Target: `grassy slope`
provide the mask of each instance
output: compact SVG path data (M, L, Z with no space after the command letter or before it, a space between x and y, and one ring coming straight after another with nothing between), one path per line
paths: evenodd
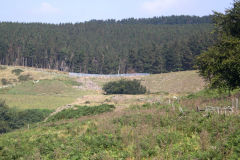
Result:
M61 121L54 123L47 123L32 127L29 130L23 129L0 136L0 154L3 159L104 159L102 160L111 159L209 159L213 158L218 159L237 159L239 151L239 140L240 134L239 130L240 124L240 118L236 115L228 116L213 114L205 117L204 114L183 108L184 112L180 112L177 108L173 109L171 106L155 104L155 105L134 106L128 109L116 112L105 113L100 115L83 117L83 118Z
M29 129L21 129L0 136L0 155L1 159L209 159L213 158L218 159L237 159L239 152L239 139L240 135L239 128L240 121L238 112L228 116L195 112L195 107L200 104L207 105L230 104L231 100L219 95L215 92L211 93L201 92L191 95L182 99L175 103L174 107L168 105L168 99L174 95L184 95L190 92L196 92L202 89L204 84L195 71L189 71L142 77L130 77L139 79L147 86L151 94L143 95L102 95L101 90L94 91L95 85L88 86L90 81L100 86L108 81L115 80L115 78L81 78L77 80L84 84L80 89L74 89L71 84L76 83L64 75L53 76L49 78L45 78L35 86L30 82L25 82L7 90L1 90L1 96L10 96L9 104L14 99L19 96L26 102L15 101L15 105L21 106L23 110L29 103L33 103L36 107L41 108L48 104L48 108L54 108L61 104L68 103L74 101L74 104L85 104L90 105L107 103L116 105L116 109L112 112L91 116L85 116L77 119L63 120L52 122L47 122L34 125L31 125ZM32 97L36 98L36 101L28 102ZM145 103L152 103L158 102L152 105L141 105ZM60 98L52 101L48 100L54 97ZM179 109L179 105L183 108L183 112ZM125 105L129 107L120 108ZM239 97L236 93L234 96ZM66 98L70 98L68 102ZM34 106L29 105L30 108Z
M72 103L77 104L85 104L86 101L92 105L100 104L106 102L120 106L128 106L131 104L141 104L162 101L163 97L175 95L182 95L191 92L195 92L203 88L204 83L202 79L197 75L196 71L178 72L163 74L152 75L148 76L129 77L127 78L141 80L143 85L145 85L151 94L145 95L137 95L133 96L129 95L124 95L108 96L102 95L101 86L106 82L120 79L118 78L108 78L82 77L77 79L82 85L78 88L73 88L73 82L77 82L75 78L70 78L63 72L48 70L41 70L33 68L19 67L14 67L8 66L7 69L0 70L0 79L4 78L12 82L15 86L4 89L0 89L0 97L6 100L6 103L11 107L15 107L20 109L39 108L45 108L54 109L61 106ZM21 74L24 75L30 74L34 80L40 80L38 84L33 84L33 81L21 82L13 82L18 81L18 77L10 71L17 68L24 70Z
M202 90L205 84L203 79L199 77L198 73L195 71L186 71L182 72L174 72L161 74L151 75L143 78L143 83L150 91L152 93L166 92L172 94L187 94L196 92Z
M45 109L43 108L50 109L54 109L61 106L74 102L76 99L78 97L85 94L91 94L91 91L81 91L72 87L77 84L74 79L70 78L63 72L44 70L38 70L33 68L17 67L12 67L8 66L6 70L0 70L0 79L4 78L13 83L14 85L6 88L0 89L0 98L5 100L7 104L11 107L15 107L19 109L29 109L38 108ZM19 68L25 71L20 75L25 75L30 74L33 80L40 80L39 83L34 84L32 80L21 82L18 81L18 77L10 71L17 68Z

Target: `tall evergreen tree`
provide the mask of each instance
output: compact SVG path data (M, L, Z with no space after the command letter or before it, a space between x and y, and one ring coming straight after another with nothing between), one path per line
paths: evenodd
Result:
M204 77L208 81L210 82L210 87L215 88L227 88L229 91L234 89L240 87L240 0L235 0L232 8L227 10L226 10L225 14L214 12L214 21L216 28L215 30L218 35L218 40L216 44L198 57L197 62L200 71L200 75Z

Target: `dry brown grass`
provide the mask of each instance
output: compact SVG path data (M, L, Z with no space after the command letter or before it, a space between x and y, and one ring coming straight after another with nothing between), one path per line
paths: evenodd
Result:
M0 80L3 78L7 79L9 81L13 84L19 83L18 82L18 76L12 73L12 70L16 69L20 69L24 71L24 72L21 73L21 75L30 75L34 80L51 79L52 79L58 76L63 75L67 75L67 73L66 72L62 72L54 70L45 69L41 69L29 67L17 66L10 66L2 65L2 67L6 67L6 69L4 69L0 70ZM2 83L0 81L0 88L2 85Z
M153 75L147 76L142 79L143 80L142 84L146 86L150 91L150 93L157 93L166 92L172 94L183 94L196 92L201 90L204 88L205 84L204 80L198 75L197 71L185 71L181 72L175 72L160 74Z
M146 86L149 92L148 94L140 95L103 95L103 91L100 88L106 83L111 81L115 81L120 79L123 77L79 77L78 80L80 82L84 85L80 87L80 89L89 90L93 90L96 92L91 95L84 95L83 97L79 97L73 104L80 105L98 105L103 103L114 104L117 108L124 108L131 105L141 105L145 103L153 103L167 101L165 100L171 98L175 95L184 95L188 93L193 93L203 89L205 84L202 78L201 79L196 71L185 71L183 72L174 72L170 73L158 74L146 76L136 76L126 77L126 79L136 79L140 80L142 84Z
M190 99L183 99L179 101L180 105L186 107L190 109L195 109L196 111L197 107L201 108L205 108L206 106L219 107L223 107L232 106L232 99L234 99L234 96L230 97L226 97L222 96L224 97L215 98L201 97Z
M181 72L175 72L159 74L155 74L147 76L137 76L125 77L125 79L137 79L141 81L143 85L145 85L150 92L151 93L161 93L180 94L193 93L201 90L204 88L205 84L204 80L198 75L197 71L183 71ZM80 81L92 81L97 84L101 87L102 86L106 83L110 81L115 81L120 79L123 77L79 77Z

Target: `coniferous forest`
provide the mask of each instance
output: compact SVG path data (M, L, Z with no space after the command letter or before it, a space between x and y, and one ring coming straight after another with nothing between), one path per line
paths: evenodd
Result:
M46 68L74 72L107 74L112 73L131 73L135 72L158 73L185 70L190 70L194 68L195 57L215 43L215 36L211 33L213 26L210 16L199 17L195 16L171 16L167 17L160 17L136 19L131 18L117 21L115 20L92 20L87 22L71 24L72 23L56 24L34 23L26 23L0 22L0 64L9 65L17 65L41 68Z

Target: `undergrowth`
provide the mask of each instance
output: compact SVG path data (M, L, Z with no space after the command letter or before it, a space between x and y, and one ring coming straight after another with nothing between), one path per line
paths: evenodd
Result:
M95 106L74 106L74 108L70 109L66 109L49 118L48 121L55 121L65 119L78 118L82 116L94 115L106 112L110 112L111 111L115 108L114 105L102 104L103 105Z
M202 113L185 108L183 108L183 113L173 109L166 105L154 104L148 104L141 106L135 106L124 112L123 114L101 118L95 120L91 119L87 119L82 121L76 120L69 123L51 123L24 131L17 131L0 136L0 154L3 159L104 159L195 159L238 159L239 155L240 141L240 120L238 115L233 115L227 116L215 114L210 114L206 116Z
M0 133L5 133L11 131L15 129L18 129L25 126L25 125L39 122L43 121L51 112L50 110L44 109L45 110L37 109L31 109L20 111L14 108L10 108L6 105L5 101L1 100L0 101Z

